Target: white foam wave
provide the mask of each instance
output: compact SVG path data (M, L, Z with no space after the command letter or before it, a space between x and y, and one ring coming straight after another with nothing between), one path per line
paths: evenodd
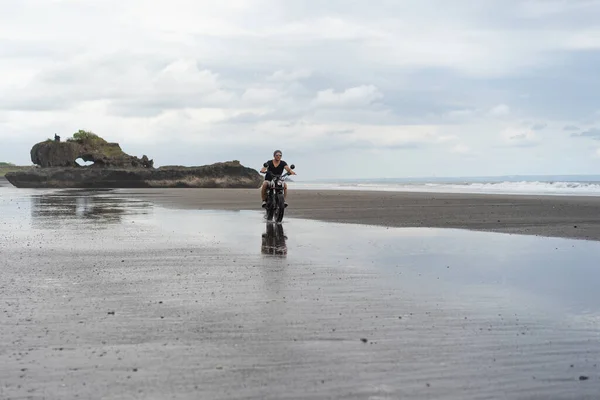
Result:
M600 196L600 182L569 182L565 181L555 182L525 181L515 182L504 181L502 182L480 182L446 183L418 182L420 183L396 183L382 182L372 183L352 182L314 183L294 182L289 184L290 188L304 190L344 190L377 191L425 192L452 193L475 193L498 194L545 195L567 195Z

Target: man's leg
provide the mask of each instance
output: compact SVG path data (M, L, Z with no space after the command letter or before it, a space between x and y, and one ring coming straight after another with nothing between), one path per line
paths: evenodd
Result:
M261 188L261 198L263 202L266 201L267 192L266 188L267 189L268 182L266 181L264 181Z

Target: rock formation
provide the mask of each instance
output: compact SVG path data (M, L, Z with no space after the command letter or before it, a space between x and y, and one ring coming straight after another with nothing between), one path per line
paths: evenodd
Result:
M141 158L129 155L123 152L117 143L110 143L96 135L88 132L80 131L67 141L49 140L36 144L31 150L31 160L37 167L6 173L6 179L16 187L25 188L145 188L158 187L163 188L176 187L221 188L258 188L263 179L256 170L243 166L236 160L195 167L169 166L155 168L152 161L145 155ZM89 166L79 166L75 160L80 159L94 162Z
M33 163L43 168L52 167L78 167L76 160L81 159L87 162L94 162L93 167L108 167L129 168L136 167L151 168L153 165L153 160L149 160L145 155L141 158L129 155L122 151L118 143L109 143L102 138L92 133L79 130L72 138L64 142L49 139L33 146L31 150L31 159Z

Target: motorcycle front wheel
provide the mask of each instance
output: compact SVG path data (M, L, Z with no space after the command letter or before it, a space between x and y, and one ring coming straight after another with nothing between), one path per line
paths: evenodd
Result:
M276 202L275 219L278 223L282 222L284 214L285 208L285 204L284 195L281 193L279 193L276 198Z
M273 197L271 193L270 192L267 196L266 204L265 209L265 218L268 222L272 220L274 216L275 206L273 199Z

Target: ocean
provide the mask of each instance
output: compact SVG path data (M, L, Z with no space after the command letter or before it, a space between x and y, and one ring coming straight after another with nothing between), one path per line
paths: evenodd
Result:
M543 195L600 196L600 175L523 175L519 176L426 178L356 179L301 180L294 177L294 181L290 183L290 188L301 190L349 190L372 191L422 192L445 193L473 193L496 194Z

